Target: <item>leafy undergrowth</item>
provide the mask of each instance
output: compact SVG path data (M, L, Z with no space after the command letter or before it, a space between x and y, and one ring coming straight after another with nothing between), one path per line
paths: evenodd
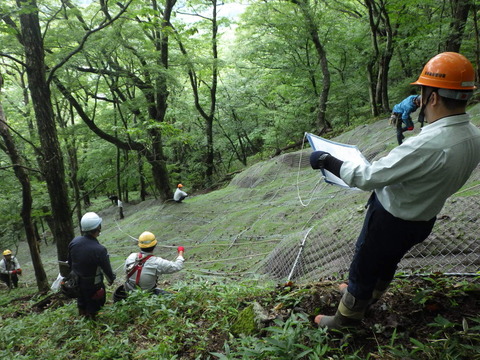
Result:
M75 302L58 294L33 294L31 289L21 288L0 294L0 312L2 324L0 331L0 358L11 359L281 359L480 359L480 287L478 278L460 279L439 276L396 279L384 297L370 309L360 328L342 332L327 332L316 328L313 323L314 316L320 313L334 314L340 296L333 282L275 285L260 279L253 280L229 279L228 282L197 277L176 285L173 296L156 297L140 292L131 295L127 300L113 304L110 300L102 310L96 322L80 319L77 315ZM252 335L233 334L231 330L240 311L256 302L268 312L262 329Z

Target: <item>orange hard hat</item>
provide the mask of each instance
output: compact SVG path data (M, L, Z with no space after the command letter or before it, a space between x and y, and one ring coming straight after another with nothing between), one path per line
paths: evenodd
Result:
M445 52L437 55L429 60L422 70L422 72L416 82L410 83L413 85L418 85L446 89L466 91L472 91L476 88L474 84L475 75L473 67L470 61L464 56L455 52Z
M182 184L178 184L177 187L180 188L184 186Z

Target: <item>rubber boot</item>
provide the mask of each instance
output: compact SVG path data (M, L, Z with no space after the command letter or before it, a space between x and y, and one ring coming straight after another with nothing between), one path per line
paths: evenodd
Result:
M374 304L381 298L388 288L391 282L391 280L377 280L377 282L374 289L372 294L372 298L369 305L373 305Z
M373 305L374 304L381 298L388 288L391 282L391 280L378 280L373 291L371 300L370 301L369 305ZM342 296L347 292L348 285L345 283L341 283L338 287L338 289Z
M343 295L335 315L334 316L318 315L315 320L319 327L325 327L329 329L340 329L346 327L356 326L359 325L364 316L370 301L370 299L364 300L357 299L347 291Z

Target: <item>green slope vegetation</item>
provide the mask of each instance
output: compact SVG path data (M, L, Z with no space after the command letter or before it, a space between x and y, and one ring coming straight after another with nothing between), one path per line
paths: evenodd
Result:
M424 359L475 358L480 348L480 295L478 275L464 278L437 276L400 279L365 321L365 328L348 334L327 334L312 327L312 317L320 312L333 312L339 298L335 284L344 276L353 244L364 216L362 208L369 194L358 191L346 191L323 183L308 164L308 148L256 163L238 175L224 188L204 194L193 194L181 204L151 199L145 202L124 204L125 219L119 220L117 208L106 198L94 199L90 211L96 211L105 219L100 241L110 251L113 268L117 270L118 280L109 290L109 299L96 324L77 318L75 303L57 294L36 294L35 281L26 243L18 248L18 257L24 271L21 288L10 291L1 288L0 357L7 359L305 359L338 358ZM156 234L160 242L156 252L164 258L174 259L178 244L186 247L186 268L182 272L163 278L161 286L177 293L171 297L155 298L139 293L120 303L112 304L111 293L123 280L122 267L125 258L136 249L136 237L146 229ZM478 245L478 173L445 211L453 238ZM395 146L394 130L383 120L342 133L336 140L357 145L369 160L377 158ZM51 282L58 276L55 245L41 244L41 256ZM265 311L261 330L253 326L249 312L256 303ZM439 221L439 229L432 241L446 241L441 235L447 223ZM475 124L480 125L480 106L472 108ZM457 216L462 198L469 206L461 209L467 219ZM298 264L293 266L303 240L305 245ZM289 274L295 282L285 284ZM408 260L413 268L419 263ZM438 262L437 271L445 265ZM461 251L455 259L463 258Z

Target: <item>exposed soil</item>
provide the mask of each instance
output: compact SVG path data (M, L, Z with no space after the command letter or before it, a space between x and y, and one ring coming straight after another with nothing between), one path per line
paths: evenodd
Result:
M407 348L411 346L410 337L424 343L432 339L432 334L440 329L431 325L438 319L445 318L450 325L443 327L443 335L447 337L449 333L465 331L465 327L479 326L471 319L480 317L480 285L478 280L434 277L432 278L412 278L396 280L380 300L370 308L360 327L340 332L332 331L333 338L342 345L348 333L348 347L353 347L352 352L358 351L366 356L370 353L376 353L379 346L387 346L392 343L392 338L395 338L395 346L403 345ZM273 303L262 303L262 299L257 300L276 317L286 318L293 312L302 312L308 315L314 328L314 317L319 314L333 315L336 311L341 295L337 289L338 283L328 282L322 282L299 287L294 284L288 284L277 288L276 293L272 295ZM277 303L274 299L285 298L298 292L304 293L303 289L310 289L307 296L303 295L300 303L290 306L286 303Z

